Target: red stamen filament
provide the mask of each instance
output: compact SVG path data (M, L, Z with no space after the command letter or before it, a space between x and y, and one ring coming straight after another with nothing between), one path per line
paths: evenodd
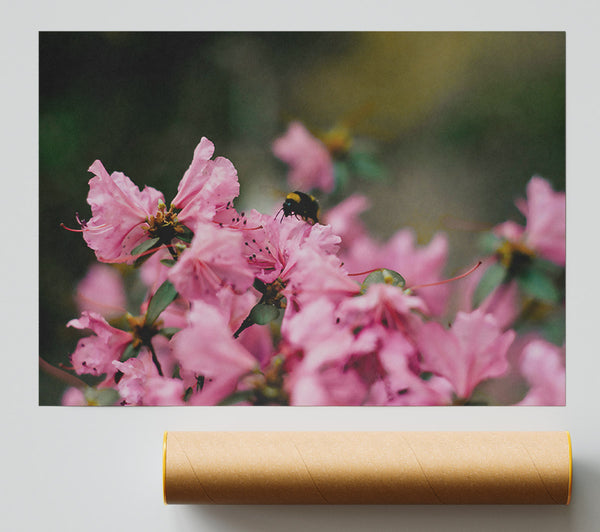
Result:
M146 251L136 255L131 255L127 260L131 258L137 259L144 256L155 253L156 252L163 248L168 249L168 248L175 249L176 246L172 244L162 244L160 247L147 250Z
M218 222L213 222L223 228L233 229L246 231L263 229L262 228L264 226L260 225L256 227L249 227L251 228L243 227L238 225L236 226L219 224Z
M263 226L262 225L258 225L260 226L249 228L243 228L241 229L245 231L254 230L258 230L263 228ZM236 229L240 229L240 227L233 227L233 226L230 228Z
M382 271L386 268L374 268L376 269L368 270L363 272L347 274L350 276L359 276L368 274L373 273L378 271Z
M464 278L472 273L481 266L482 262L483 261L479 261L475 266L465 273L455 277L445 280L437 282L426 284L417 285L409 288L406 290L413 290L432 286L436 286L444 284Z
M175 246L171 244L164 244L157 248L150 249L146 251L136 255L128 255L121 258L111 260L111 263L123 263L133 259L134 260L147 255L152 254L159 251L164 248L175 248Z
M83 232L83 229L75 229L67 227L64 223L61 222L60 225L62 228L72 232Z

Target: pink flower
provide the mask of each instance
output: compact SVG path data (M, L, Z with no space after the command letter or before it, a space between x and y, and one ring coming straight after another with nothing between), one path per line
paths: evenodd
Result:
M564 361L564 350L544 340L537 339L529 342L523 349L520 361L520 369L530 385L530 389L524 399L517 405L522 406L564 406L566 399L566 377Z
M122 399L129 405L183 405L184 386L181 379L168 378L159 376L157 369L152 360L149 352L144 352L135 358L131 358L124 362L113 361L115 368L123 374L116 387Z
M471 395L475 386L485 379L502 376L508 370L507 351L515 337L515 332L511 330L503 333L494 317L477 310L469 314L459 312L451 328L447 330L437 323L430 322L423 325L417 335L417 341L423 361L423 369L444 377L450 381L458 397L465 399Z
M545 180L539 177L533 177L527 187L527 203L520 206L527 219L525 230L525 241L543 257L564 267L565 261L566 233L566 198L565 193L554 192L550 184Z
M400 287L380 283L369 286L366 293L360 297L348 298L340 304L338 312L342 317L342 321L352 327L370 327L376 325L382 325L386 328L399 331L411 338L420 327L422 322L415 312L426 313L427 307L420 297L406 294Z
M216 293L216 304L221 312L226 318L230 329L232 333L238 329L244 320L249 314L251 310L260 298L260 294L256 290L252 288L242 293L237 293L229 286L225 286Z
M513 221L509 220L494 227L493 232L495 235L503 238L510 241L519 241L522 237L524 232L524 228L520 225Z
M339 256L350 273L357 273L385 267L397 271L392 265L381 264L380 257L382 245L366 233L355 235L349 243L345 240L342 241Z
M331 301L324 297L316 297L303 308L301 312L297 313L282 324L281 332L285 340L292 346L299 349L305 349L319 346L324 341L342 329L336 326L336 305Z
M375 352L376 346L374 338L368 334L356 339L349 329L332 327L332 333L318 344L311 342L303 347L303 358L295 368L288 381L291 405L361 405L367 398L370 385L379 377ZM359 371L354 367L363 364ZM373 368L370 367L369 361L373 362Z
M373 240L366 234L359 233L355 235L350 246L345 245L340 256L349 272L354 273L371 270L377 268L386 268L397 272L405 278L407 288L419 285L433 283L443 280L442 274L448 255L448 244L446 236L440 233L435 235L427 246L417 246L414 232L409 229L402 229L395 233L389 241L382 245ZM431 315L441 315L445 308L449 293L449 285L439 285L420 289L415 292L427 305L428 309L427 313Z
M192 163L179 185L177 195L167 211L163 195L152 187L145 187L142 192L124 174L117 172L109 175L100 161L95 161L89 169L96 175L90 181L88 200L92 210L92 219L81 223L84 238L101 262L133 262L132 251L140 244L154 238L160 238L159 243L168 245L185 232L185 228L192 229L197 223L210 221L221 222L218 217L232 208L232 202L239 192L237 173L231 162L223 157L210 161L215 146L206 138L202 139L195 151Z
M336 308L333 302L323 297L308 304L285 322L281 328L285 343L284 351L294 354L298 361L287 365L290 372L287 385L292 405L311 405L412 404L417 405L446 404L450 403L451 387L445 379L434 377L427 382L420 378L414 367L415 347L412 341L401 331L384 327L370 316L362 321L371 324L362 328L355 328L356 321L343 313L343 303ZM352 302L366 297L361 296L347 300Z
M355 371L342 372L339 367L324 367L317 373L305 373L297 376L291 387L290 396L290 405L297 406L359 406L364 403L369 387Z
M255 357L261 367L266 366L275 354L275 350L270 328L266 326L255 325L242 331L237 340Z
M376 330L383 338L397 330L413 348L405 353L411 370L417 374L421 371L415 344L415 335L423 323L420 315L425 313L427 308L423 300L418 297L406 293L399 287L380 283L369 286L365 294L358 297L348 298L340 303L336 312L341 324L353 330L361 329L361 334L370 330Z
M452 386L445 378L434 376L425 381L410 370L410 366L404 368L406 360L397 360L394 366L394 371L390 374L389 383L383 379L373 384L369 392L369 399L363 404L367 405L390 406L446 406L451 404L452 394Z
M508 283L502 284L486 297L481 303L478 308L482 310L485 314L492 314L496 320L500 328L505 329L509 327L515 320L519 314L520 310L519 292L517 284L514 280ZM483 264L464 281L463 288L460 292L460 306L463 311L469 312L474 309L472 302L475 291L485 272L489 266L495 263L495 259L491 258L486 260Z
M81 374L87 373L96 376L104 374L111 376L116 372L112 363L120 358L126 346L133 338L131 334L109 325L102 316L93 312L84 311L79 319L75 319L68 322L67 326L79 329L90 329L95 335L80 339L74 352L71 356L71 360L76 373Z
M519 292L517 284L514 280L506 284L502 284L488 296L484 300L479 307L485 314L492 314L498 323L499 327L503 329L509 328L517 318L520 310L519 303Z
M223 157L218 157L214 160L210 160L214 153L214 144L209 140L203 137L195 150L192 162L179 184L178 193L170 205L181 210L178 214L178 219L191 229L199 222L213 220L216 215L229 209L233 201L239 195L239 184L236 169L230 161Z
M282 323L282 333L285 343L285 351L301 355L298 359L288 359L286 365L290 374L286 383L291 405L357 405L363 402L368 391L368 385L354 372L343 372L343 366L352 354L355 340L351 330L342 326L336 320L334 303L326 298L316 298L301 310Z
M322 339L318 344L308 339L302 349L303 357L295 367L288 381L291 405L438 405L449 404L451 397L451 386L445 379L434 377L428 381L423 380L411 368L411 359L414 354L414 347L402 333L385 329L380 326L365 329L354 335L349 329L330 324L313 328ZM322 334L328 327L332 332L324 339Z
M293 255L294 260L289 262L285 269L281 272L280 277L287 283L285 288L282 292L287 298L289 308L291 303L301 305L320 296L325 296L331 301L339 301L353 295L357 295L360 290L360 286L348 276L347 272L342 268L341 261L334 255L328 255L320 253L314 248L309 246L304 246Z
M336 306L330 299L318 296L296 313L283 322L281 332L288 345L298 350L311 354L303 364L305 368L311 371L322 365L338 359L340 352L345 353L350 349L355 339L349 327L341 326L336 317Z
M274 155L290 166L290 171L288 175L288 182L292 190L296 189L306 191L313 189L319 189L327 193L331 192L334 187L334 169L331 157L324 144L311 135L307 129L299 122L291 122L285 135L274 141L272 148Z
M139 269L140 277L142 281L149 289L151 293L154 293L162 284L167 279L170 269L159 261L166 259L172 259L171 254L165 249L161 249L155 253L145 261Z
M218 309L201 301L195 301L188 316L189 325L174 336L171 342L174 355L180 365L186 388L191 386L194 392L188 404L216 404L236 390L240 378L256 367L257 361L240 343L234 340L225 317ZM198 376L203 378L203 389L196 391Z
M367 233L366 229L359 217L360 214L369 208L369 201L365 196L358 194L354 194L343 201L328 211L325 216L325 220L327 224L331 225L333 232L341 237L342 241L341 246L342 252L346 251L354 242L358 238L364 237Z
M159 201L164 201L162 194L152 187L146 187L141 191L122 172L114 172L111 176L97 159L88 170L96 175L89 182L90 188L87 200L92 209L92 218L86 223L82 223L83 237L90 248L94 250L99 261L104 262L112 262L131 261L131 251L149 237L144 227L145 221L157 211Z
M519 200L515 203L527 219L525 229L513 222L506 222L496 227L494 232L509 241L519 243L535 252L541 257L555 263L560 266L565 266L566 250L566 193L554 192L551 186L544 178L534 176L527 185L527 200Z
M406 281L406 288L423 284L433 283L442 280L442 274L448 255L448 242L446 236L440 233L436 234L427 246L417 247L414 233L408 229L403 229L396 233L380 252L378 257L379 267L383 267L393 269L402 275ZM450 288L447 284L419 289L415 292L426 302L430 314L436 315L443 314Z
M249 263L252 267L255 276L266 283L271 283L279 277L287 277L287 273L293 268L298 254L303 248L311 248L323 255L336 254L341 238L333 233L331 227L318 224L310 225L294 219L285 218L281 220L253 211L248 216L249 223L254 227L262 227L258 230L244 230L244 238L245 254Z
M110 266L101 264L93 264L89 269L85 277L77 284L76 301L80 311L86 310L99 314L107 319L112 319L125 313L126 299L122 277L117 270Z
M190 248L183 252L176 265L171 268L168 277L181 295L189 300L204 299L213 301L218 290L225 286L229 286L238 293L245 291L253 284L254 274L242 253L243 239L241 232L219 227L211 223L199 223L194 229L195 234Z
M65 391L62 396L61 401L62 406L86 406L89 404L85 398L84 393L82 389L73 387L68 387Z
M421 406L444 405L451 403L452 387L446 379L433 376L427 381L423 380L413 370L411 363L414 351L414 347L403 334L393 331L388 331L384 336L377 353L383 377L372 385L369 395L369 399L366 404L373 405L404 405Z

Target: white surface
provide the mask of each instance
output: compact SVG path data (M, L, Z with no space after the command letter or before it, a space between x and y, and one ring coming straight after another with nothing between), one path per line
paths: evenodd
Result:
M598 11L593 2L526 1L382 2L340 2L335 5L305 0L300 14L285 2L221 2L218 10L204 2L174 2L167 12L161 3L108 0L88 7L83 2L23 3L3 8L0 52L2 59L2 105L3 263L1 319L4 340L1 394L2 416L0 530L89 531L123 530L164 531L359 531L415 530L424 531L600 531L600 439L597 411L597 387L600 364L598 341L598 244L599 152ZM35 204L37 181L37 30L173 29L259 29L396 29L567 30L568 144L567 198L568 204L567 349L568 407L546 408L269 408L265 407L86 409L37 406L37 214ZM161 469L162 434L164 430L571 430L574 453L573 503L568 507L427 507L311 507L167 507L162 504Z

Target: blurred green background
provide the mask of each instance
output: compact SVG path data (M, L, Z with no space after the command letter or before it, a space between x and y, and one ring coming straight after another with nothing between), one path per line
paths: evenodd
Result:
M170 201L202 135L215 142L216 154L230 158L239 172L243 205L269 211L285 189L285 167L271 155L270 145L293 118L303 121L311 130L323 131L342 121L352 122L352 131L358 140L369 141L390 173L386 181L353 183L352 189L369 194L374 207L363 216L369 226L382 240L404 225L413 227L423 244L439 229L448 232L451 254L447 274L470 264L476 255L477 234L457 227L491 225L511 217L521 222L512 200L524 195L526 183L534 173L547 178L556 189L565 189L565 33L432 33L342 32L320 33L40 33L39 164L40 254L39 277L40 311L40 355L52 364L67 363L79 335L64 325L78 314L73 301L74 288L95 258L79 235L60 229L61 221L73 227L76 210L86 219L91 214L86 202L89 164L100 158L109 172L121 170L139 186L150 185L162 191ZM59 404L64 386L40 371L40 405Z

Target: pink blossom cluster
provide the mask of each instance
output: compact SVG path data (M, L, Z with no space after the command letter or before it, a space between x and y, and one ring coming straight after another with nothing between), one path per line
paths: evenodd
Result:
M497 245L474 275L452 283L443 283L449 249L447 237L439 232L426 246L418 246L413 231L402 228L385 243L372 238L359 216L369 205L366 197L354 194L327 210L320 223L301 215L282 216L275 206L271 215L252 209L242 213L233 205L239 193L237 170L227 158L213 158L214 145L203 137L172 201L167 205L162 192L147 186L141 190L123 172L108 173L100 161L93 162L88 199L92 217L80 222L83 238L98 260L78 286L76 299L82 313L67 326L85 331L70 358L72 370L97 391L114 390L113 403L124 405L288 404L293 405L453 405L473 403L489 382L518 384L523 390L516 403L524 405L565 404L564 347L548 342L540 333L520 331L523 306L532 302L519 284L534 268L517 270L510 261L522 256L551 262L558 267L565 267L564 194L554 192L546 180L534 176L527 188L527 199L517 202L527 221L524 227L508 221L493 230ZM299 124L293 124L285 136L274 142L274 153L290 166L289 182L293 189L332 191L335 183L331 160L325 147ZM127 307L126 285L115 264L133 265L147 293L138 308ZM505 274L479 303L472 296L490 264L504 267ZM65 393L63 404L91 404L84 391L71 388Z

